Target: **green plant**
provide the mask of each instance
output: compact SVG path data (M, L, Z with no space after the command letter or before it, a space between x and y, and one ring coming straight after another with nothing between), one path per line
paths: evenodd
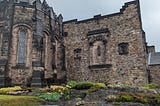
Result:
M78 93L80 94L76 94L75 97L76 98L82 98L82 99L86 97L87 94L85 93Z
M89 93L94 92L100 89L107 89L107 86L103 83L94 83L96 84L92 84L94 85L89 89L88 90Z
M128 95L124 95L122 96L118 99L122 102L128 102L132 101L132 96Z
M88 89L92 87L95 83L91 82L79 82L72 88L79 90Z
M104 99L108 102L119 102L117 101L119 97L116 95L109 95Z
M66 84L72 88L76 86L77 82L75 81L70 81Z
M70 95L66 95L65 98L65 100L70 100Z
M57 101L63 96L61 94L57 93L40 93L42 94L37 94L36 96L42 99L44 99L50 101Z
M149 102L147 98L141 98L140 101L142 103L148 103Z
M10 92L18 91L22 91L23 89L21 87L17 86L13 87L9 87L5 88L0 88L0 94L8 94Z
M96 83L92 82L81 82L71 81L66 84L71 87L73 89L81 90L84 89L88 89L94 85Z
M121 105L121 102L113 102L113 105Z
M157 98L157 104L160 105L160 96L158 97Z
M147 84L143 86L146 87L150 89L154 89L158 87L158 84Z

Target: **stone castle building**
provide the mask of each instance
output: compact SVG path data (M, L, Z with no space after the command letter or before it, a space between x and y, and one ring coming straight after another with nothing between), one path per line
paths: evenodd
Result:
M142 28L139 0L135 0L127 3L121 8L120 12L108 15L100 16L102 15L97 15L92 18L80 21L74 20L63 22L63 16L54 14L53 8L49 6L45 0L42 2L39 0L0 0L0 86L21 85L26 86L42 86L50 82L63 82L72 80L79 81L89 81L102 82L116 84L125 84L142 85L149 82L149 78L151 72L148 67L148 50L153 51L151 48L147 49L145 34Z

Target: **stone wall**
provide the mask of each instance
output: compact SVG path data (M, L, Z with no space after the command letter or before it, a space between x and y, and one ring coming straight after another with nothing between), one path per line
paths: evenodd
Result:
M119 13L103 16L97 15L90 19L80 21L74 20L64 22L64 29L66 36L64 39L64 44L66 48L65 53L66 60L67 76L68 80L85 81L91 81L111 83L116 83L135 84L139 85L147 83L146 59L145 37L142 30L140 14L139 7L139 1L131 1L133 2L126 3L123 7ZM127 51L125 54L121 54L120 51L121 50L118 46L122 43L127 44ZM100 49L98 54L98 48Z
M23 24L18 24L20 25L16 25L13 27L12 42L12 46L10 50L9 67L8 66L9 70L9 76L12 80L12 83L15 84L21 84L25 82L26 82L27 79L31 78L32 72L32 58L31 54L32 48L32 30L27 27L27 25ZM21 28L26 30L26 41L24 42L25 44L25 60L24 64L19 63L19 51L18 53L19 49L18 50L19 46L19 36L21 29Z
M158 64L156 65L149 65L149 73L150 83L160 84L160 74L159 76L160 69L160 65Z
M48 11L48 9L53 9L49 7L48 8L48 4L42 3L41 4L38 0L35 4L31 5L27 4L20 3L11 4L13 5L12 13L12 17L9 17L11 21L12 25L11 26L11 30L7 31L12 33L10 39L9 57L8 62L7 75L11 80L10 84L15 85L27 85L31 82L33 74L33 71L41 71L44 75L43 77L47 79L48 78L53 78L54 70L55 67L60 68L62 65L58 63L62 63L61 61L62 57L59 57L59 54L63 54L59 51L62 49L58 46L62 44L62 39L59 39L60 33L60 29L63 26L59 26L60 22L57 17L54 13L53 10ZM21 31L23 31L27 34L24 41L25 45L25 53L23 54L25 59L23 64L19 63L20 54L19 51L19 46L20 36L19 36ZM52 44L55 42L59 42L54 45ZM0 34L0 38L2 36L1 32ZM54 29L58 29L55 32ZM57 57L57 60L55 60L55 57ZM58 66L53 66L56 64ZM54 48L58 47L58 49Z

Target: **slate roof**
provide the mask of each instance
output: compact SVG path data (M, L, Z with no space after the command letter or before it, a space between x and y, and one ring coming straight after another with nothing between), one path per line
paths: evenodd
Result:
M148 57L148 65L160 65L160 52L155 52L157 53L150 53Z

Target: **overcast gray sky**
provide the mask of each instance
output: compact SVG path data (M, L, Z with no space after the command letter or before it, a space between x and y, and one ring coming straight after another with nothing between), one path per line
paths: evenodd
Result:
M131 1L133 0L47 0L48 4L53 7L56 14L60 14L60 12L63 16L65 21L67 20L76 19L81 20L93 17L95 15L100 14L104 15L114 13L119 12L120 8L124 5L125 2ZM155 45L157 51L160 51L160 0L140 0L141 6L141 12L143 28L146 33L146 34L148 45Z

